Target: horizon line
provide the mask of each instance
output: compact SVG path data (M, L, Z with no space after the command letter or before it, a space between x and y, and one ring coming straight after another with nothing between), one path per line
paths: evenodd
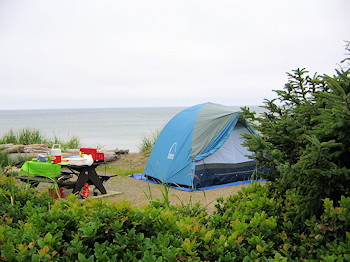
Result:
M134 106L136 107L130 106L132 107L77 107L57 108L11 108L13 109L0 108L0 111L14 111L33 110L84 110L103 109L141 109L160 108L186 108L191 106L139 106L141 107ZM261 105L257 104L250 104L248 105L228 105L226 106L232 107L236 107L263 106L261 103Z

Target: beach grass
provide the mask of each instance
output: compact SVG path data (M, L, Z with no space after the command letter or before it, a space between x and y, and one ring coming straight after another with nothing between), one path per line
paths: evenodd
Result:
M16 144L23 144L21 145L35 144L46 143L47 141L43 135L41 134L39 130L34 129L30 129L26 128L28 129L21 129L17 131L15 131L12 129L10 130L1 137L0 142L2 144L11 144L9 143Z
M35 129L25 128L26 129L15 130L11 129L0 138L0 144L10 144L19 145L42 144L48 144L50 147L54 144L60 144L63 149L73 148L77 148L81 147L81 143L79 137L74 136L67 140L63 140L55 136L53 139L48 138L43 135L40 130Z
M160 134L161 130L162 129L157 129L153 131L150 136L143 136L141 142L139 146L139 151L143 153L144 153L149 156L150 153L153 147L153 146L158 138Z
M56 144L60 144L62 148L67 149L71 149L80 148L81 146L80 138L76 136L74 136L69 139L65 141L55 136L53 142L52 140L49 144L51 145Z

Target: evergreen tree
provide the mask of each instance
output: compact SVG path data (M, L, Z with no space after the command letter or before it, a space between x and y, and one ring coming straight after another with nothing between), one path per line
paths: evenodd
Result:
M319 75L309 76L305 69L298 69L288 74L289 81L282 90L276 90L277 98L263 101L266 112L259 116L245 108L243 109L245 116L254 123L259 135L244 135L247 139L245 145L255 153L254 158L260 165L268 168L267 172L261 174L262 177L273 182L271 186L271 192L283 195L288 203L294 205L289 215L296 220L303 220L313 215L318 215L322 210L322 199L327 197L333 200L338 201L342 195L350 196L350 71L348 66L337 70L335 76Z

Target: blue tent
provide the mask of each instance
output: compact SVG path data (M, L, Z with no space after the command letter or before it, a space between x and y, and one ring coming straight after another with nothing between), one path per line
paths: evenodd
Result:
M160 134L153 148L145 169L144 174L147 178L155 180L162 183L166 183L195 188L197 188L246 180L250 179L253 172L256 168L256 163L248 158L252 153L242 146L243 139L241 133L254 133L254 131L247 123L239 113L226 106L212 103L205 103L190 107L180 112L169 121Z

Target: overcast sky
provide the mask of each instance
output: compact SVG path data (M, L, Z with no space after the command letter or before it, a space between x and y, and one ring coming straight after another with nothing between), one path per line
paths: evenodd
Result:
M228 105L253 105L262 104L264 98L274 98L273 89L282 89L287 80L286 72L303 66L312 72L332 74L340 61L345 58L345 40L350 40L350 0L226 0L205 1L179 0L127 0L123 1L115 0L41 0L0 0L0 109L72 108L186 106L207 102L213 102Z

